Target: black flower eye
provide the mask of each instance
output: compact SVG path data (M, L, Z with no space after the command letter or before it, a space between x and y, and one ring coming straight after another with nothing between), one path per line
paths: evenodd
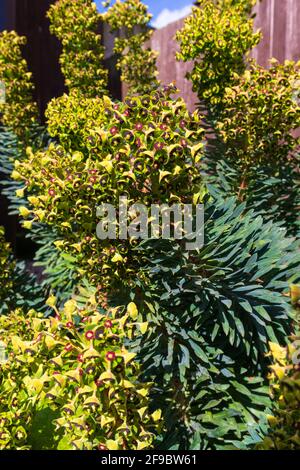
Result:
M85 370L86 374L91 375L95 372L95 367L93 366L88 366Z
M106 176L102 176L99 180L99 184L102 186L108 185L107 184L108 178Z
M148 114L148 110L146 108L142 108L140 111L140 115L143 117L146 117Z
M126 99L125 102L127 106L131 108L132 107L134 106L134 102L130 99Z
M104 334L104 329L102 328L100 328L96 330L95 334L95 338L98 340L102 338Z
M34 355L34 350L28 348L28 349L25 350L25 354L27 354L31 356Z
M111 144L116 147L117 146L121 144L122 142L122 141L121 137L117 136L114 136L112 140L111 139Z
M129 165L124 162L123 163L119 163L117 166L117 171L121 173L128 171L129 171Z
M134 169L138 172L142 172L144 168L144 163L141 161L136 161L134 164Z
M125 139L129 141L130 141L134 138L134 134L130 131L126 131L124 134Z
M149 98L146 97L142 99L142 102L143 106L148 106L150 102Z
M104 114L108 117L111 117L112 115L112 111L110 109L106 108L104 112L106 113Z
M86 187L86 189L87 193L91 195L94 194L95 194L95 190L93 186L89 185Z
M124 369L125 368L121 365L117 365L119 366L115 367L114 371L117 373L122 373Z
M91 146L95 146L96 142L95 138L93 136L89 136L87 139L89 143Z
M71 408L65 407L63 409L66 413L70 415L74 415L74 412Z
M75 180L73 185L74 189L78 189L81 185L81 181L77 179L78 180Z

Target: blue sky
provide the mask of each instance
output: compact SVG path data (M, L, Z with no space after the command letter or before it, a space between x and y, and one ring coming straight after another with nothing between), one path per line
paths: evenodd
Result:
M148 5L150 13L154 16L152 22L155 27L160 28L171 22L188 15L189 14L191 5L194 2L191 0L144 0L144 3ZM101 6L102 0L95 0L100 10L102 8Z

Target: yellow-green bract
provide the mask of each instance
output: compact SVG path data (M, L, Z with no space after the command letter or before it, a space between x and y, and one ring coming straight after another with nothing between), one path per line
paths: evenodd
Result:
M46 448L59 449L96 450L139 450L151 447L155 431L159 430L161 413L159 409L150 412L148 408L148 395L152 384L139 380L139 364L134 360L135 354L124 348L124 340L140 329L140 322L132 319L126 310L116 308L100 313L95 302L90 302L83 308L78 306L75 300L69 300L60 311L51 303L57 316L46 319L35 311L25 312L18 310L0 318L0 340L5 341L8 360L0 364L0 449L43 449L42 437L37 424L44 414L49 418L44 424L48 430Z

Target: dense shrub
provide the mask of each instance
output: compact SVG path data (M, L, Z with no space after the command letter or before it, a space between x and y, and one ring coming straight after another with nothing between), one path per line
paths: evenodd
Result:
M289 235L294 236L299 234L299 216L298 209L300 201L299 184L299 153L295 153L280 163L280 167L276 169L274 165L259 166L252 165L248 172L248 177L246 185L242 184L245 175L243 174L239 165L236 165L231 161L230 165L226 160L218 159L215 161L207 160L206 173L209 191L213 194L225 198L229 196L237 196L247 202L247 208L252 208L266 220L272 220L278 222L282 226L287 229Z
M148 248L132 240L122 243L118 240L98 240L95 233L97 224L96 207L101 202L117 204L119 196L127 195L130 202L142 202L148 206L152 203L189 202L195 203L202 200L204 192L199 174L199 160L203 153L203 132L198 114L189 115L181 99L173 101L169 95L176 89L168 87L163 91L157 90L145 95L128 98L122 103L114 103L106 97L84 98L77 89L51 103L47 112L50 133L58 142L42 152L28 152L28 161L16 163L15 177L25 182L31 212L21 211L28 219L26 224L29 228L34 220L56 226L60 234L57 246L75 259L81 276L87 275L91 282L98 285L100 292L108 291L110 303L128 302L130 295L139 306L145 321L150 323L147 338L136 342L136 349L143 365L142 370L145 378L155 382L156 386L151 395L153 403L161 403L167 428L156 443L164 448L245 448L261 439L267 428L264 414L272 405L265 382L267 342L271 340L283 344L291 328L288 305L282 292L294 278L299 260L288 248L292 241L283 239L284 232L276 226L266 225L252 212L245 216L245 205L235 206L235 202L211 201L207 205L206 246L191 256L183 250L182 245L163 241L152 241ZM123 12L116 25L122 26L131 10L130 3L118 3L115 11ZM244 15L244 4L239 14Z
M37 232L45 225L51 229L51 243L40 248L48 260L52 286L74 291L74 282L82 283L88 288L59 309L53 296L47 302L57 315L47 319L26 308L0 320L7 343L8 363L2 348L0 407L3 448L141 449L153 445L165 449L247 449L261 441L268 430L266 414L272 414L273 403L266 378L270 360L268 342L284 347L294 325L287 296L288 284L299 282L299 242L286 237L285 229L256 215L257 201L253 198L254 210L246 211L250 198L245 192L254 186L252 176L243 184L245 167L264 178L265 166L286 168L297 141L291 134L299 117L296 89L298 77L298 68L291 63L265 71L254 65L247 71L244 56L258 41L260 35L252 31L253 19L250 15L254 0L230 0L200 1L180 35L182 60L196 59L191 77L206 115L188 112L182 99L171 98L177 91L173 85L160 88L156 79L155 54L142 44L150 37L147 9L137 0L117 1L104 16L114 31L121 29L114 51L120 54L118 64L130 95L121 102L114 102L105 95L106 72L101 70L103 54L97 29L99 16L92 1L59 0L50 10L52 30L62 41L63 51L61 62L69 92L49 104L47 114L49 135L54 140L41 147L30 146L15 159L13 176L19 187L18 195L23 202L19 209L26 228ZM151 204L205 203L205 245L193 252L187 251L182 241L156 239L153 235L150 241L138 241L141 220L138 206L129 212L129 219L137 224L127 240L101 238L96 209L102 202L118 208L120 196L127 196L129 205L142 202L149 210ZM237 194L242 203L214 195L222 191L219 181L207 194L202 174L211 182L219 164L238 176L230 190L230 179L226 180L228 194ZM52 249L53 243L75 275L68 284ZM214 141L205 145L205 128L208 124L214 131ZM42 429L55 438L41 442ZM272 204L265 212L273 219L275 211ZM157 408L162 409L165 427L158 426L161 413ZM136 326L144 336L132 335ZM271 105L274 120L268 119ZM218 161L221 147L224 159ZM121 228L116 222L117 236ZM148 210L146 227L150 222Z
M7 317L0 317L0 338L6 342L6 357L1 357L0 396L0 449L41 449L41 447L56 449L137 450L150 447L153 439L153 431L157 430L160 419L160 411L156 410L150 414L148 407L148 395L152 384L139 382L139 366L134 360L135 354L128 352L124 345L124 337L133 335L135 329L146 330L147 324L137 322L138 313L135 304L129 304L127 310L119 309L99 312L94 299L84 308L79 308L74 300L68 301L61 312L55 308L55 298L51 297L47 302L56 312L56 316L45 320L42 315L30 310L25 316L21 310L14 311Z

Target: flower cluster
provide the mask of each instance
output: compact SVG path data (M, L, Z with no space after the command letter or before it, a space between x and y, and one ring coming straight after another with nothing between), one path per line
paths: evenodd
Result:
M115 38L115 43L114 52L120 57L117 62L117 67L121 72L121 80L128 86L130 94L141 93L146 93L158 86L156 62L157 54L150 47L145 47L145 43L151 38L152 32L148 24L151 19L147 6L143 4L140 0L126 0L122 2L118 0L108 10L104 16L104 20L108 23L112 31L121 31L120 37Z
M100 450L138 450L151 447L154 432L160 425L160 409L150 413L148 407L148 396L151 384L141 382L139 378L139 365L134 360L135 354L128 351L124 346L125 338L133 335L135 330L146 332L147 324L138 322L138 313L135 304L129 304L127 310L117 308L100 313L93 301L81 309L74 300L68 301L61 312L55 308L55 298L51 297L47 300L49 305L54 308L56 316L46 319L34 311L24 314L20 311L12 312L9 317L0 317L0 339L6 343L7 359L0 364L0 449L28 449L33 438L34 429L33 422L35 416L42 410L48 409L56 411L54 423L56 430L54 447L59 449Z
M244 11L247 14L251 14L253 8L257 3L261 1L262 0L214 0L216 4L221 5L219 6L223 8L230 7L239 6L243 12ZM201 0L196 0L195 4L200 4L201 6Z
M92 97L97 95L101 95L106 91L108 74L106 69L103 67L104 51L98 31L101 16L97 11L96 4L90 0L60 0L50 7L48 14L51 22L50 31L58 37L62 43L63 50L60 60L61 68L65 78L66 86L70 89L77 89L82 95Z
M207 105L211 112L215 112L222 104L224 94L227 87L231 86L235 79L237 74L241 74L245 69L245 56L260 40L260 32L253 33L253 19L249 17L249 9L255 2L251 0L199 0L191 15L185 21L183 29L177 33L176 38L180 45L180 51L177 56L178 60L188 61L193 59L194 63L193 70L187 76L192 81L194 90L198 95L199 99Z
M253 62L251 66L237 82L235 86L226 89L224 100L226 106L220 115L217 127L224 142L228 156L235 162L239 161L242 167L246 168L254 164L269 164L278 166L283 162L291 151L295 149L299 141L293 132L300 124L300 63L287 61L283 65L272 59L270 69L264 69Z
M18 36L14 31L9 32L5 31L0 33L0 79L5 85L5 102L0 105L1 120L4 125L10 128L23 140L27 142L32 124L36 123L38 119L38 112L37 105L32 100L33 86L31 80L31 74L28 70L26 61L22 57L21 49L26 43L26 38Z
M292 284L290 288L290 293L291 301L295 311L296 334L291 338L292 342L286 347L281 347L275 343L270 343L270 353L273 363L269 377L271 389L271 397L275 399L278 406L273 415L268 416L270 427L269 433L257 447L260 450L298 450L300 446L300 422L299 401L300 379L300 346L299 323L300 319L299 315L300 311L300 285Z
M272 367L273 373L271 374L272 386L272 394L278 404L278 409L275 409L274 415L269 415L268 419L270 426L270 432L257 447L260 450L299 450L300 444L300 425L299 402L300 370L299 365L294 364L292 358L299 357L299 352L291 345L287 348L281 348L275 344L271 344L271 350L275 363ZM298 336L297 344L299 345L300 341Z
M61 144L51 144L45 152L31 153L29 148L27 162L17 162L13 177L24 182L32 210L21 208L21 215L27 219L24 224L30 228L34 220L54 225L63 238L57 244L61 250L74 254L79 264L81 273L97 284L100 278L104 286L111 287L114 281L121 283L135 275L137 260L132 249L138 240L133 238L126 240L97 240L96 235L97 218L96 209L102 203L109 203L118 209L120 196L127 196L129 203L141 203L150 208L150 204L173 203L196 203L202 188L199 163L203 150L203 130L199 125L201 117L196 113L190 115L182 99L173 100L170 95L177 90L171 85L148 95L130 98L121 103L114 103L108 98L89 100L83 100L77 95L64 96L65 107L51 107L49 111L49 127ZM68 116L69 110L76 107L80 110Z

